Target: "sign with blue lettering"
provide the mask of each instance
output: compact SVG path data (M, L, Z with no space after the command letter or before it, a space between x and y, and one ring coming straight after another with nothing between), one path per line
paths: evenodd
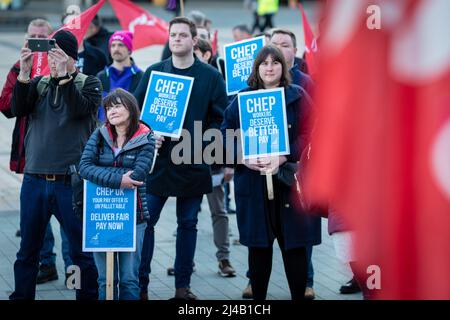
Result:
M136 248L136 190L126 189L113 189L99 186L89 181L84 180L83 229L83 251L88 252L104 252L109 251L134 252Z
M152 71L142 109L141 116L141 120L150 126L155 133L159 135L177 138L181 136L182 129L187 108L193 84L194 78L155 71Z
M233 43L224 46L225 67L226 79L226 84L227 94L230 95L237 94L242 89L248 86L247 82L252 70L254 60L259 51L264 45L264 36L254 38Z
M284 88L271 89L243 92L238 94L241 135L241 141L244 159L248 159L269 156L286 155L290 153L285 103Z

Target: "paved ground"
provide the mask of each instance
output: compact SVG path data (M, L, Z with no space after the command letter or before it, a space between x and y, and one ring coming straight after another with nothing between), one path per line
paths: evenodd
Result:
M19 224L19 196L21 177L10 172L8 166L11 134L14 122L0 115L0 299L6 299L14 287L13 266L20 239L14 236ZM240 245L231 245L231 261L237 272L236 278L221 278L217 273L210 215L208 206L205 199L199 217L197 249L195 259L197 270L193 275L191 284L194 292L202 299L241 299L241 293L247 282L245 275L247 268L247 248ZM156 246L149 289L150 299L168 299L174 295L174 278L166 275L166 268L173 264L175 249L175 238L173 234L176 227L175 218L175 201L171 198L162 212L160 221L156 228ZM332 244L326 230L327 221L323 219L323 243L313 249L313 261L315 272L315 290L318 299L362 299L359 294L345 296L338 294L338 287L348 280L350 275L346 267L336 260ZM220 45L231 41L230 28L234 25L251 20L251 13L244 11L239 4L221 4L219 15L218 5L204 2L201 8L197 8L194 3L187 7L187 11L195 8L201 9L212 18L219 33ZM57 266L60 276L59 280L38 286L36 298L42 300L74 299L74 292L66 289L62 280L64 273L60 249L59 227L57 221L52 217L52 223L56 238ZM18 50L23 40L23 32L0 32L0 85L3 86L7 72L18 57ZM290 299L288 287L279 250L277 246L274 252L273 270L268 295L268 299ZM279 26L290 28L302 39L299 13L283 8L274 21ZM135 52L134 57L138 65L144 68L160 59L161 45ZM238 238L235 215L229 215L232 233L231 237L232 241ZM163 17L168 18L167 14L158 9L151 8L154 13L160 12ZM57 17L51 14L50 21L57 21ZM117 29L116 25L110 28Z

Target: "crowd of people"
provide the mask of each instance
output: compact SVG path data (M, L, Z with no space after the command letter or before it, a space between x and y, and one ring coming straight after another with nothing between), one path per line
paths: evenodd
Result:
M52 35L58 45L48 52L50 75L32 77L33 54L25 42L18 61L9 73L1 95L1 111L9 118L16 118L11 154L11 170L23 176L20 198L20 247L14 267L15 288L9 299L34 299L37 284L57 279L53 249L54 239L49 221L53 214L60 223L64 261L66 268L73 263L81 268L81 287L76 294L77 299L106 299L106 270L105 253L91 253L82 251L82 205L77 176L106 187L136 189L139 204L136 223L136 251L116 253L117 269L114 279L114 299L148 300L149 279L155 244L155 228L168 197L176 197L176 255L171 273L175 278L175 299L197 300L189 281L194 271L198 216L205 193L211 213L213 235L219 275L232 278L237 274L230 261L228 182L234 181L237 222L240 243L248 248L248 283L242 297L265 301L272 267L273 244L276 239L280 247L292 300L315 299L312 247L321 243L321 215L304 211L292 191L295 186L286 184L282 179L273 179L274 198L269 201L264 173L298 164L303 151L308 148L313 102L314 82L306 72L304 60L298 57L296 36L290 30L273 29L272 15L279 9L266 1L265 10L255 7L256 17L264 17L265 22L260 31L266 30L268 41L256 56L245 92L284 87L290 149L290 156L262 157L254 161L233 160L224 164L189 163L175 164L170 157L179 142L153 133L152 128L138 120L152 73L156 71L195 78L182 128L194 135L195 122L201 122L203 131L214 128L223 131L223 145L228 147L226 129L240 129L237 96L226 96L224 61L212 48L210 28L211 21L201 12L193 12L186 17L176 17L169 22L169 38L161 61L142 71L133 60L133 34L125 30L110 32L103 27L98 16L93 21L80 47L72 33L63 29ZM339 234L336 250L345 262L351 262L351 234L343 222L329 232ZM54 31L47 21L37 18L28 25L27 38L46 38ZM251 27L238 25L231 31L235 41L253 38L260 20ZM353 279L341 287L341 293L354 293L365 287ZM224 176L220 184L212 184L215 175ZM235 136L231 144L235 149L240 143ZM192 160L197 151L192 140ZM152 171L148 175L156 152L157 156Z

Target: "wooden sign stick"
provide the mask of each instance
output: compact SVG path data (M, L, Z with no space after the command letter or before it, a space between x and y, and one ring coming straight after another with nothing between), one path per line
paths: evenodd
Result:
M106 252L106 300L113 300L114 298L113 291L114 293L114 287L113 289L114 283L114 252Z
M273 181L272 178L272 174L271 172L267 172L266 175L266 181L268 194L268 198L269 200L273 200L274 198Z

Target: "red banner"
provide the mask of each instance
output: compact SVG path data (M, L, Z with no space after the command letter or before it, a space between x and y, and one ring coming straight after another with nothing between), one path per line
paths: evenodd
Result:
M139 6L134 4L127 0L110 0L110 2L122 28L131 31L133 34L133 46L135 50L148 46L158 44L165 44L168 39L168 24L163 20L151 14Z
M78 41L79 46L83 40L83 39L92 20L99 10L104 4L107 0L100 0L98 3L92 6L83 12L78 16L76 16L69 21L50 36L50 38L57 32L60 30L65 29L73 33ZM48 67L47 54L45 53L39 52L35 53L32 70L31 77L42 75L47 75L51 72Z
M303 29L304 33L305 49L305 56L306 62L308 66L308 71L311 76L315 78L317 71L317 67L316 56L318 49L317 40L312 31L306 15L303 6L299 3L299 8L301 12L302 16Z
M317 124L312 141L312 157L308 177L310 194L317 200L329 203L345 216L356 233L356 259L359 264L358 276L369 289L373 297L383 299L450 299L450 130L450 45L446 30L450 30L450 21L444 13L450 12L450 1L413 0L388 2L379 0L352 1L345 6L339 1L330 2L325 18L326 27L321 37L321 58L317 90ZM383 14L381 28L374 28L366 12L371 6L376 14L378 7Z

